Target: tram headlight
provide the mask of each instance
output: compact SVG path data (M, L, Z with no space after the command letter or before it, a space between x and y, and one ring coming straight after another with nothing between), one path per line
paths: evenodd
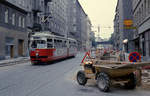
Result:
M38 54L40 53L36 53L36 56L40 55Z

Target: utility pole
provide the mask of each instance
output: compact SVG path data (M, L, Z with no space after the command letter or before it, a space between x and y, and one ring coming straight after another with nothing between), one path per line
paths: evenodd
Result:
M98 39L100 36L100 26L98 26Z
M101 41L100 32L100 26L98 26L98 41Z

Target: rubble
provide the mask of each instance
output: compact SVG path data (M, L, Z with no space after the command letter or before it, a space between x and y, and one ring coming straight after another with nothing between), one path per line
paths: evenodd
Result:
M146 90L150 90L150 69L146 69L148 70L142 70L142 88Z

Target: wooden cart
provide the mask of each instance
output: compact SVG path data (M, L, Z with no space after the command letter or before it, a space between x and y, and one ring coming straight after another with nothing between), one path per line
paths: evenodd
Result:
M150 65L150 62L139 62L135 63L127 62L114 61L106 60L95 59L91 59L81 64L83 66L84 70L80 70L77 74L77 81L80 85L84 85L86 84L88 79L95 79L97 82L98 87L101 91L108 92L111 86L118 83L122 85L126 88L128 89L132 89L136 88L137 85L140 85L141 81L141 69L142 67Z

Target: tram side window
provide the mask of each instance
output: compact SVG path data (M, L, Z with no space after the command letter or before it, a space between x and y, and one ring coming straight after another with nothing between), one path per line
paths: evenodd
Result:
M72 44L71 46L71 41L69 41L69 48L71 48Z
M68 47L68 43L69 42L65 41L65 46Z
M56 40L55 38L54 43L54 47L57 48L62 48L63 44L62 45L62 40Z
M70 48L74 48L78 46L77 45L75 41L69 41L69 44Z
M47 48L53 48L53 44L52 39L47 39Z
M53 48L53 44L47 43L47 48Z
M47 39L47 42L52 42L52 39Z
M62 43L62 47L67 47L67 45L66 41L63 41Z
M43 40L42 40L37 43L41 44L43 44L47 43Z
M31 45L32 48L37 48L37 44L36 41L33 41Z
M58 44L59 48L62 48L63 47L63 43L62 40L58 40Z
M73 48L74 46L73 41L69 41L70 48Z
M76 47L77 46L75 41L74 43L74 47Z
M57 40L55 38L54 43L54 48L57 48L57 44L56 46L57 42L56 44Z

